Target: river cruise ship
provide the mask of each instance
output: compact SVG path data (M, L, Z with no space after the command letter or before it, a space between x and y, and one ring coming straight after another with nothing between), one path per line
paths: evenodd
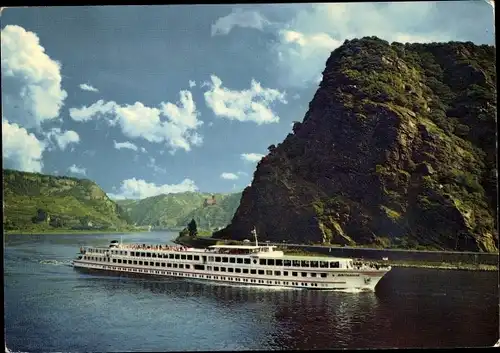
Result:
M259 245L256 240L255 245L214 245L204 249L200 249L177 246L137 244L124 244L115 240L107 247L82 247L77 257L73 262L74 269L93 270L129 274L176 277L240 284L331 290L361 290L374 291L377 284L384 275L390 271L391 267L361 262L347 258L285 255L274 246Z

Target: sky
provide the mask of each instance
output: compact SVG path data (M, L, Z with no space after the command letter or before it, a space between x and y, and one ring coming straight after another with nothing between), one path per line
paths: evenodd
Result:
M494 44L494 19L491 5L482 0L472 1L374 3L351 3L236 5L185 5L3 8L1 14L2 139L4 168L86 178L96 181L112 198L143 198L161 194L187 191L218 192L240 191L250 184L258 162L267 152L267 147L281 142L290 133L294 121L302 121L319 83L329 54L347 39L374 35L391 42L416 42L471 41L477 44Z

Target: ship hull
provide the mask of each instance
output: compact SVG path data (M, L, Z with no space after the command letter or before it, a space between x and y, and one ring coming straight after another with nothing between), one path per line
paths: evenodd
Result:
M184 271L149 268L141 268L125 266L113 266L74 260L73 264L74 268L79 271L85 273L118 276L163 279L180 279L201 281L209 283L217 283L224 284L241 285L287 288L315 290L343 290L366 291L374 291L379 281L387 272L369 273L354 273L352 272L338 273L336 280L324 281L314 281L298 278L276 278L261 276L238 276L234 274L229 274L221 275L221 273Z

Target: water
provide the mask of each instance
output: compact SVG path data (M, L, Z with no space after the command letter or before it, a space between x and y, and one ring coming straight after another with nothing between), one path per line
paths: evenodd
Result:
M376 293L351 293L230 286L178 279L163 279L159 280L83 274L74 270L69 263L82 245L107 245L111 239L120 239L120 235L73 235L8 236L5 242L4 266L6 343L12 351L35 352L234 350L251 350L352 348L492 346L498 339L498 274L491 272L472 272L419 269L393 269L379 284ZM165 243L174 237L176 233L152 232L123 235L123 241Z

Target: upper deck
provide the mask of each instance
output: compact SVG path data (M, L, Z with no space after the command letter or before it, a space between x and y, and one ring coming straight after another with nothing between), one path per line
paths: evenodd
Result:
M174 252L187 253L196 253L208 255L234 255L238 256L245 255L260 258L271 258L295 261L335 261L346 262L353 259L327 256L305 255L292 255L284 254L284 252L275 250L278 247L266 245L265 246L253 245L214 245L210 246L206 249L194 248L190 248L181 246L159 245L135 244L128 244L114 243L113 248L99 247L89 247L89 252L95 252L94 249L104 253L111 249L111 253L124 254L123 250L128 251L136 251L162 253Z

